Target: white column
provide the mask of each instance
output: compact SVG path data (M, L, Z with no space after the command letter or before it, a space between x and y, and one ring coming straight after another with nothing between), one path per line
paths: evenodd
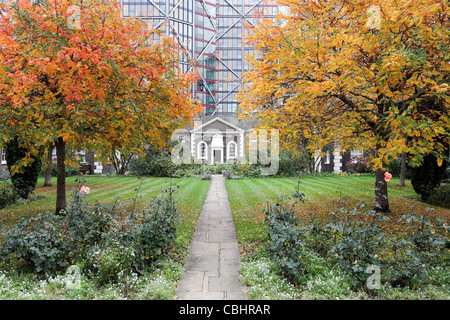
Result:
M195 153L195 134L192 133L191 136L191 153L195 160L197 157Z
M334 158L334 169L333 169L335 173L339 173L342 172L342 157L340 153L340 148L338 147L336 147L333 154Z
M103 166L101 162L94 162L94 168L95 166L94 173L103 173Z
M239 143L240 153L239 151L241 159L244 157L244 150L245 144L244 133L241 133L240 136L240 145Z
M322 168L321 161L322 157L321 156L321 152L320 150L316 150L314 154L314 160L313 164L314 168L313 168L315 172L321 172L321 166Z

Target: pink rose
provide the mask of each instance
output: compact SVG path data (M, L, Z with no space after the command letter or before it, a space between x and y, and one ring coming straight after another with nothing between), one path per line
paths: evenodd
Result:
M85 195L89 194L90 192L90 188L85 186L82 186L80 189L80 194Z
M384 178L387 183L392 177L392 174L388 173L390 172L385 172L385 178Z

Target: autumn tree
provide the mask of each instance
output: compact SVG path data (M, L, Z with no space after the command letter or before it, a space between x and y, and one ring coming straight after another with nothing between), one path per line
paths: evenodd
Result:
M341 151L354 149L373 150L372 164L376 173L375 183L376 209L383 212L389 212L388 194L384 174L388 157L398 158L398 154L407 153L411 156L410 165L418 165L426 153L435 154L439 166L448 154L436 137L442 136L449 140L449 105L448 76L450 69L450 27L448 2L441 0L412 1L408 0L349 1L339 0L316 1L310 0L279 0L274 3L283 9L276 19L266 19L247 32L248 43L256 48L256 54L248 56L250 71L243 76L247 87L240 95L243 116L253 115L255 110L262 126L279 128L285 138L300 135L308 139L310 150L322 150L325 145L332 143L339 146ZM426 97L439 98L446 106L441 110L435 110L432 115L420 112L417 101Z
M148 140L155 144L161 143L161 138L191 119L198 110L190 97L189 86L193 80L191 75L181 73L178 62L179 52L175 42L151 28L151 24L135 18L126 19L121 17L120 3L115 1L93 0L73 1L65 0L39 1L17 0L3 5L0 23L0 145L11 139L11 133L19 132L22 141L32 141L36 149L55 144L58 170L56 212L66 208L65 165L70 159L66 159L66 149L81 150L86 149L95 151L101 160L110 157L112 149L137 154L142 152L141 148ZM12 175L30 162L30 157L24 157L21 163L12 167Z

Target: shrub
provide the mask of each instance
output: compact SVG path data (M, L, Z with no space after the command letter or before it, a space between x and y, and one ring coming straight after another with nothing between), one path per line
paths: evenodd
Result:
M420 166L411 168L411 183L415 192L420 195L422 201L427 201L432 193L434 188L438 187L445 176L447 164L447 160L440 166L438 166L435 155L428 154L424 157L423 162Z
M449 244L448 238L442 235L448 232L448 225L438 217L434 225L429 217L429 212L433 209L427 209L427 213L423 216L419 216L414 213L402 216L398 221L404 221L409 232L409 236L403 239L397 240L391 240L392 252L396 258L389 261L388 266L391 273L390 283L395 286L415 286L416 281L428 282L430 270L433 266L440 265L445 265L450 263L450 257L447 248Z
M427 203L445 208L450 209L450 183L447 183L433 189L427 201Z
M173 175L171 176L179 178L189 177L193 177L197 175L197 171L198 169L193 166L193 168L185 168L177 166Z
M102 214L98 213L103 219L96 224L97 228L99 223L104 225L101 237L95 243L101 247L131 248L131 252L122 249L118 250L133 257L129 265L133 265L137 271L141 272L146 266L150 264L167 251L168 247L174 240L176 236L176 227L179 217L176 203L173 196L178 186L170 186L162 191L162 195L158 197L152 197L144 208L142 212L135 210L135 199L131 200L132 205L127 207L117 202L109 208L104 205Z
M268 233L270 240L269 249L278 266L283 274L291 281L298 284L302 280L305 270L305 265L302 258L304 255L303 238L305 238L305 228L299 225L296 211L294 209L299 202L303 202L303 195L297 188L292 197L279 197L277 201L268 203L265 210L266 217L264 222L268 228Z
M430 208L423 217L414 214L404 215L398 222L405 222L404 235L401 237L385 235L383 226L390 218L371 210L367 210L365 203L359 203L352 208L347 208L348 197L344 197L337 202L338 208L322 218L312 217L299 219L294 206L304 198L298 186L292 197L283 197L267 204L265 224L268 228L269 240L268 247L271 257L285 277L295 284L315 286L316 278L325 279L332 269L343 273L350 288L367 290L366 285L368 277L367 269L374 264L384 270L383 279L394 286L406 286L413 287L420 283L428 283L430 276L430 271L437 266L448 266L450 262L448 233L449 229L447 222L438 218L432 221L429 217Z
M231 165L231 169L235 175L243 177L256 177L260 176L261 171L260 167L256 164L251 164L247 162L242 163L238 161L237 161Z
M204 171L201 177L201 180L211 180L211 172L209 170L205 170L207 171Z
M79 170L78 166L70 165L66 165L65 174L66 177L71 177L78 176L80 173L80 168ZM57 164L55 163L50 164L51 176L56 177L58 174ZM45 166L43 165L41 169L40 176L45 176Z
M126 246L116 241L115 243L111 243L107 246L101 246L96 244L89 249L86 256L86 267L97 277L98 284L103 285L109 283L113 283L117 282L120 276L131 274L134 254L134 249Z
M229 165L221 163L220 164L204 165L202 166L205 168L203 169L211 172L211 174L222 174L222 171L228 169Z
M303 231L301 227L297 225L295 212L290 205L286 203L288 199L281 199L267 206L266 213L266 224L269 229L268 233L271 241L269 245L269 249L278 266L283 274L292 282L298 283L302 280L305 266L302 262L303 248L299 243Z
M297 176L304 172L311 172L315 170L312 170L314 160L312 160L311 155L305 149L295 152L288 150L281 150L279 156L279 166L277 174L279 176L291 176L289 177Z
M370 158L368 154L366 154L362 156L352 156L348 162L346 163L346 167L349 172L354 173L371 173L372 171L371 166L369 166L370 160Z
M390 173L395 177L400 177L401 173L401 159L402 155L400 154L399 154L397 159L392 158L394 157L389 157L387 166L386 170ZM408 163L408 157L406 157L405 170L405 178L410 179L410 169Z
M74 189L73 200L69 202L64 216L56 215L50 211L28 219L22 218L18 224L8 230L3 230L6 236L0 251L0 259L7 262L17 260L23 265L35 272L48 274L66 267L71 264L77 259L82 259L86 249L100 241L105 234L112 226L116 212L110 210L110 206L97 203L91 208L78 191L82 181L78 180L78 186Z
M165 189L160 197L153 197L145 208L142 214L135 215L131 231L135 249L136 256L135 258L137 263L145 264L155 260L167 250L169 246L176 238L176 226L178 222L179 216L173 194L175 191L171 185L169 188Z
M0 259L6 262L13 260L17 260L21 265L39 273L44 273L48 274L67 266L71 264L75 256L76 250L75 244L68 236L64 217L49 212L27 219L22 218L17 225L7 231L3 245L0 249Z
M9 205L13 204L17 201L19 197L12 186L12 185L6 182L2 182L2 184L0 188L0 210Z
M79 191L81 185L86 183L77 179L78 184L73 193L73 200L69 202L66 212L63 216L49 212L27 219L22 218L17 225L7 230L2 230L5 234L5 239L0 251L0 260L7 262L16 261L26 266L33 272L49 274L75 263L85 264L87 269L100 278L100 283L112 282L116 281L120 271L131 272L132 267L141 272L154 261L167 251L168 247L174 240L176 236L176 225L178 221L178 213L176 203L173 197L177 187L171 185L163 190L161 196L152 198L142 211L136 210L136 199L132 199L129 205L123 205L117 201L113 204L103 205L97 202L92 206Z
M151 176L170 177L175 171L177 167L173 162L169 153L165 150L156 150L150 146L145 149L145 155L141 158L133 158L130 162L129 168L131 173L138 176Z
M152 160L149 164L148 168L149 170L148 175L153 176L155 176L170 177L173 172L174 172L175 164L173 163L169 153L165 151L160 151L156 156L152 158Z
M141 158L134 158L130 160L129 168L130 172L132 175L141 176L146 176L148 172L147 165L146 161L145 161Z
M353 286L357 287L367 279L366 271L367 267L378 262L378 254L383 243L384 235L377 222L389 219L372 210L360 212L359 209L365 209L365 204L361 204L356 208L350 210L344 205L340 205L339 209L330 213L329 219L322 222L314 218L308 221L298 219L294 208L295 204L302 201L303 195L297 189L294 195L297 199L293 204L288 204L287 198L270 203L266 210L266 224L269 229L270 242L269 247L282 272L292 281L298 283L303 281L303 276L326 273L327 269L321 263L325 262L324 257L333 262L334 266L352 275Z
M222 174L225 178L226 179L237 179L241 177L239 177L234 175L233 171L229 169L228 170L224 170L223 169Z
M28 199L28 195L34 191L41 168L43 150L32 156L30 163L22 168L21 171L14 173L11 177L12 183L17 194L24 199ZM12 166L18 165L21 160L27 156L30 152L25 146L20 143L18 136L6 143L5 148L5 155L8 169L11 173Z
M279 155L279 166L277 174L281 176L294 176L298 174L301 170L298 165L299 161L294 157L292 152L286 150L282 150Z
M334 240L327 254L336 256L336 262L335 266L352 275L352 286L357 287L364 283L367 279L367 275L366 271L368 267L379 263L379 254L384 245L385 235L378 223L389 220L389 218L372 210L365 210L366 204L360 203L354 209L349 209L345 206L341 206L338 210L331 213L332 217L332 221L328 223L328 227L333 233Z

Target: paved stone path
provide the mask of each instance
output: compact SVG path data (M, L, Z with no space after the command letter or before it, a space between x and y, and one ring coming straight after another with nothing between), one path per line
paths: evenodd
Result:
M184 276L178 283L177 294L177 300L244 300L248 299L246 286L240 282L240 276L238 272L240 265L240 258L236 235L224 179L223 175L212 175L211 182L193 239L190 245L190 252L184 267Z

